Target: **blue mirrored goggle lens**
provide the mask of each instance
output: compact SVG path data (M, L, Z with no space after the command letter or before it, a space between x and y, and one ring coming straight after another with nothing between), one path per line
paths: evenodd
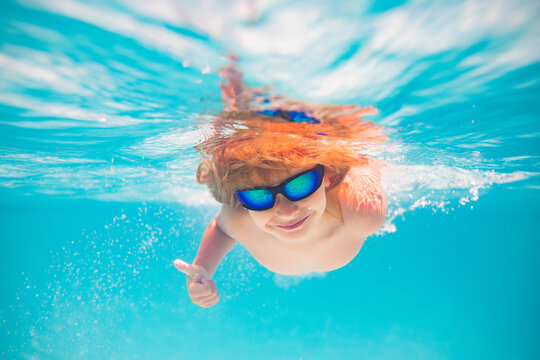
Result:
M314 192L318 188L321 183L322 179L322 175L320 171L314 170L300 176L286 184L284 190L285 192L291 199L296 200L301 199L308 196Z
M238 192L237 195L239 200L243 205L255 210L262 210L271 208L273 204L273 195L271 191L267 190L259 189L254 190L250 190Z
M282 193L288 200L295 201L303 199L314 193L321 186L324 173L324 168L319 165L314 169L291 179L278 186L271 188L256 189L241 191L237 192L237 196L241 204L245 207L252 210L266 210L271 208L274 204L276 193Z

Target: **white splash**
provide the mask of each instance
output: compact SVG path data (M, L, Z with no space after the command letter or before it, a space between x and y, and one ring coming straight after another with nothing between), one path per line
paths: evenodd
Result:
M536 173L519 171L508 173L498 173L498 172L438 165L429 166L425 165L399 165L391 164L383 169L382 176L382 181L388 200L387 220L384 226L377 234L397 231L394 222L397 217L401 217L407 212L411 212L417 209L426 208L447 212L459 205L463 206L467 204L479 200L480 192L495 184L502 184L520 181L540 175Z

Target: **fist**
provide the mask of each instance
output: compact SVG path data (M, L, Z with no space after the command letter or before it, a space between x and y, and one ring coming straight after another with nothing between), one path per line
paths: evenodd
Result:
M187 275L187 287L189 296L192 302L204 308L210 307L216 304L219 300L219 295L214 281L210 280L208 272L205 268L199 265L189 264L178 259L174 261L174 266L180 271Z

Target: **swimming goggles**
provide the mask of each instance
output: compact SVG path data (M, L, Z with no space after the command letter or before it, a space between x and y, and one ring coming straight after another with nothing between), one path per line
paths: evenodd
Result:
M318 190L322 183L324 175L324 166L318 164L317 166L294 176L286 180L278 186L272 187L258 187L253 189L237 191L236 195L241 204L247 209L257 211L267 210L273 207L275 203L277 194L281 194L290 201L298 201L308 197Z
M303 111L290 111L279 109L266 109L268 110L259 111L258 114L268 116L274 116L282 118L290 122L300 123L307 122L313 124L318 124L321 122L311 116L307 113Z
M268 109L266 110L256 112L260 115L278 117L294 123L303 123L316 124L320 124L320 121L311 116L307 113L303 111L290 111L279 109ZM327 134L322 132L315 132L315 134L323 136L327 136Z

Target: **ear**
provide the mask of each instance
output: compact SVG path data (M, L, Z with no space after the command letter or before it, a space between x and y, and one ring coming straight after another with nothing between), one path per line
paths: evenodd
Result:
M196 177L196 181L200 184L204 184L208 182L209 180L210 172L211 170L209 162L206 160L202 160L197 169Z
M326 189L330 186L331 182L331 181L328 175L326 173L324 176L324 185Z

